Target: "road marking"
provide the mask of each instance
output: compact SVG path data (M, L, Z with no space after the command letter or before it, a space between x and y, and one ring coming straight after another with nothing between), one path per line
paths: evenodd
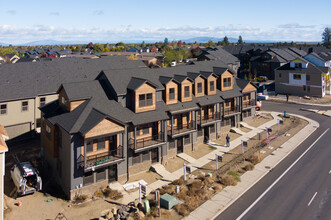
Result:
M325 135L325 134L329 129L329 128L323 132L323 134L316 139L308 149L302 154L284 171L282 175L277 178L266 190L241 214L237 219L238 220L242 219L262 198L273 188L273 186L277 184L283 176L285 176L288 171L306 154L319 140L321 137Z
M315 193L308 204L309 207L310 205L314 199L317 194L317 192L315 192Z

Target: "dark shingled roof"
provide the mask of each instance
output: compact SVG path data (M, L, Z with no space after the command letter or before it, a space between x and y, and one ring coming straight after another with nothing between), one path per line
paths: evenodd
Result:
M299 69L300 68L294 68L290 67L290 63L288 63L282 66L277 68L276 70L283 70L281 71L286 70L293 71L295 73L305 73L320 74L325 72L319 67L317 67L313 64L309 62L308 61L308 65L307 68L303 68Z
M145 79L138 78L134 77L132 77L127 87L129 89L135 91L137 89L145 83L147 82L153 86L153 87L157 88L157 85L156 85Z

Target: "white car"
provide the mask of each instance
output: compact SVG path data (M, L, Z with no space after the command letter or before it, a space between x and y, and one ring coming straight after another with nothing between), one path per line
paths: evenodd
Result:
M260 93L258 94L257 95L257 101L262 100L268 100L269 98L269 96L268 95L264 95Z

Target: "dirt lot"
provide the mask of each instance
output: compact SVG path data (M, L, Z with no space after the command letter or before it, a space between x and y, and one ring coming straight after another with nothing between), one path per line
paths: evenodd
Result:
M169 158L167 164L165 166L166 170L172 173L173 172L181 168L182 168L184 163L188 163L186 161L178 157L174 157L170 159Z
M216 149L212 147L205 144L199 144L193 148L195 148L195 150L191 152L187 152L186 154L196 159L198 159L204 156L214 150Z
M253 119L246 123L249 125L253 127L258 127L263 124L273 119L272 115L268 113L258 113L260 114L254 117L253 118Z
M161 179L162 177L156 173L149 171L145 171L147 172L142 172L134 175L130 175L130 178L129 183L134 182L141 180L143 180L149 184L150 184L156 181Z
M220 145L225 146L226 144L226 136L229 135L230 139L230 141L232 141L240 137L241 135L236 133L230 132L231 131L227 132L221 133L220 138L214 141L212 141Z

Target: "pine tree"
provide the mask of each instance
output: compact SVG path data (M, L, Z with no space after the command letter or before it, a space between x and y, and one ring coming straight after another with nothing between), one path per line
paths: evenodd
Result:
M243 40L241 35L240 35L238 40L238 44L243 44Z

